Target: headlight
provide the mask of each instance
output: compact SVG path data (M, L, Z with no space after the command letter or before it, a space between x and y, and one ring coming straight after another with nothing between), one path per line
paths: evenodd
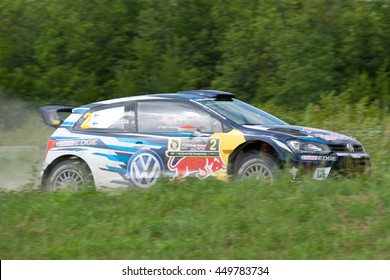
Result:
M329 154L331 151L329 147L325 144L318 143L314 142L305 141L297 140L289 140L287 142L291 149L296 153L301 153L322 154Z

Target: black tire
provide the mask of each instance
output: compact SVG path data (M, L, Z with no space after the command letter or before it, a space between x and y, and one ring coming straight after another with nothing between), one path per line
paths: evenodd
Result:
M264 180L267 184L274 184L276 177L276 173L278 169L278 166L275 160L270 156L265 154L259 153L251 153L242 159L238 165L236 176L239 179L243 180L249 178L260 180Z
M88 188L94 188L93 180L91 172L86 164L78 160L65 160L56 165L50 173L47 178L45 186L44 186L46 191L54 191L59 190L68 189L76 191Z

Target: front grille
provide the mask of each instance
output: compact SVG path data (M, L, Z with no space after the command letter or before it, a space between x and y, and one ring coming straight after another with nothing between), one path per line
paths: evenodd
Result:
M338 164L337 168L339 172L346 173L359 173L367 171L370 167L370 160L367 158L354 159L352 158L341 158Z
M350 152L347 147L347 145L343 144L329 144L330 149L335 152ZM355 144L354 146L353 144L354 152L364 152L364 150L362 146L360 145Z

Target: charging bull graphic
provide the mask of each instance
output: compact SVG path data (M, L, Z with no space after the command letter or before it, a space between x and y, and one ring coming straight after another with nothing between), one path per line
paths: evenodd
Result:
M181 158L174 164L175 157L171 157L168 161L168 167L171 171L175 171L176 175L172 179L181 179L194 173L199 179L203 179L208 177L213 174L219 171L226 171L226 166L225 166L221 157L185 157Z

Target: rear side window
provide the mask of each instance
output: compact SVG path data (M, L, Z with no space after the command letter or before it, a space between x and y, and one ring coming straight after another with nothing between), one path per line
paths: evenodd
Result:
M190 104L180 102L164 101L143 101L138 103L138 131L143 133L160 132L177 132L179 127L185 125L191 125L196 127L201 132L209 133L218 132L222 132L222 125L220 121L214 118L208 113L190 105Z
M135 121L135 103L129 104L121 104L116 106L104 107L100 108L100 107L96 110L86 112L78 122L75 128L78 130L99 130L131 132L134 132L136 128Z

